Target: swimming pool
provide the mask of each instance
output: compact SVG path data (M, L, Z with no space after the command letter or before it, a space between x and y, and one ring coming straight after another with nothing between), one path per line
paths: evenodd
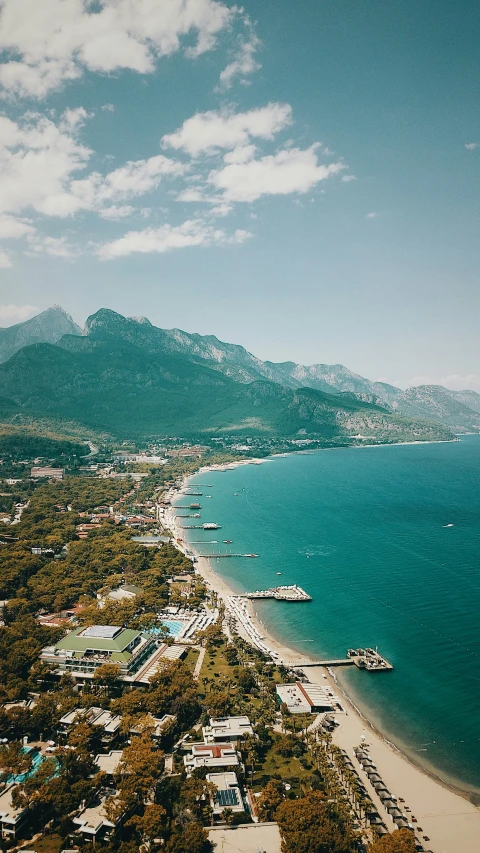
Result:
M44 756L39 751L35 750L32 755L32 766L27 772L16 775L13 774L6 779L7 783L9 784L13 782L18 784L23 782L35 774L40 765L44 761ZM27 747L23 749L25 753L32 752L31 748Z
M186 623L182 620L168 620L162 619L162 626L168 630L170 636L176 637L180 634ZM155 633L160 633L160 630L155 629Z

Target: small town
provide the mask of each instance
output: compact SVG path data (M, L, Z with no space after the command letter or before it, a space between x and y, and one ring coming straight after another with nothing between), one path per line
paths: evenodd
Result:
M221 468L233 463L233 452L183 443L165 448L122 449L23 436L5 441L2 462L1 600L0 825L3 850L55 853L86 850L90 845L106 853L129 853L133 850L200 853L207 850L276 853L309 848L296 846L309 814L309 833L326 838L331 851L370 851L394 830L416 834L415 819L376 774L364 739L351 754L335 744L335 731L347 709L328 679L319 687L301 668L288 666L262 640L247 610L248 597L219 597L199 573L195 558L181 547L167 525L172 497L185 476L206 462ZM303 589L281 586L264 594L292 602L310 599ZM416 850L425 850L418 827Z

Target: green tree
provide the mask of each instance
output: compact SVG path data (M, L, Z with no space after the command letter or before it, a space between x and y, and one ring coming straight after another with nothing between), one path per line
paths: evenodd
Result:
M285 790L283 784L277 780L271 779L262 791L257 803L258 814L261 821L273 821L278 808L283 801L285 796Z
M414 833L405 828L395 831L391 834L386 835L368 847L368 853L415 853L416 845Z
M324 795L317 791L311 791L304 797L294 800L285 800L277 809L276 816L282 839L282 853L352 853L356 848L356 837L349 822L340 813L335 803L329 801Z

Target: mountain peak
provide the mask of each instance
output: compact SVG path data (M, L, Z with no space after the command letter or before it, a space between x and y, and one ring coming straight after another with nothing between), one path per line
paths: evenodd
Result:
M82 331L69 314L59 305L53 305L27 321L0 330L0 362L7 360L23 347L38 343L48 343L55 344L65 335L82 335Z

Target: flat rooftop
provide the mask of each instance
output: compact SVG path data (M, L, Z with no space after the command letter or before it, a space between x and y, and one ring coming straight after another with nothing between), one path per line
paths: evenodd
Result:
M204 728L204 734L217 740L223 737L227 739L232 737L236 738L248 735L253 735L253 729L247 715L221 718L210 718L210 726Z

